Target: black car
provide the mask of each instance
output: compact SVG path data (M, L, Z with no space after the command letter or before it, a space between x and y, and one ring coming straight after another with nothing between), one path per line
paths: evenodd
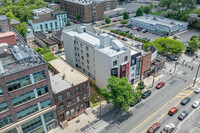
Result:
M131 104L130 106L132 107L139 103L141 100L142 99L137 99L137 101L136 102Z
M184 111L180 114L179 113L178 119L181 120L182 120L188 116L188 112Z
M129 33L128 29L127 31L123 31L126 33Z
M100 25L105 25L107 23L103 23Z
M122 38L122 40L127 41L127 39L126 38Z
M146 99L147 97L151 95L151 91L149 90L145 92L142 94L142 99Z
M113 37L117 37L117 35L113 34L112 35Z
M182 106L183 105L186 105L189 101L190 103L191 98L189 97L187 97L185 98L181 101Z

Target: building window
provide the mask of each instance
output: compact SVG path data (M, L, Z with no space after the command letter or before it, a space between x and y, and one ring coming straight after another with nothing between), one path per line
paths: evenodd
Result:
M46 84L45 86L38 88L37 89L38 96L44 95L44 94L48 93L48 86Z
M145 68L146 70L146 66L145 64Z
M33 73L33 77L35 82L37 82L45 79L46 78L45 75L45 71L43 69L42 71L35 73Z
M76 88L76 92L79 92L79 88L77 86Z
M88 97L87 96L87 92L84 93L84 98Z
M58 28L57 23L56 21L55 24L56 30Z
M81 56L81 59L84 60L84 58L85 57Z
M45 24L45 27L47 31L48 29L48 24Z
M134 67L132 67L132 70L134 70Z
M3 95L3 92L1 86L0 89L0 95Z
M127 61L128 60L128 56L125 56L124 59L124 61Z
M8 31L8 29L7 25L3 26L5 27L5 31Z
M36 128L42 125L41 117L40 116L36 118L29 121L24 124L21 125L22 129L24 133L28 133L30 131L34 129L32 128Z
M135 59L132 59L131 64L132 65L136 64L135 63Z
M81 49L83 47L82 44L83 43L80 43Z
M59 95L58 97L58 101L61 101L62 99L62 95Z
M114 61L113 62L113 66L117 66L117 60L116 60Z
M87 45L86 47L86 51L89 51L89 49Z
M48 99L41 102L41 109L51 106L51 101L52 100Z
M11 115L0 119L0 128L1 128L11 123L13 123L13 119Z
M46 123L54 119L54 115L53 111L49 111L51 112L48 112L44 114L43 114L45 122Z
M147 63L147 59L146 57L146 61Z
M71 111L71 115L74 115L74 108L72 108Z
M89 60L87 58L87 64L89 64Z
M86 54L87 58L89 58L89 54L87 52Z
M83 89L86 89L87 84L83 84Z
M82 103L81 105L81 109L84 109L84 105Z
M69 90L67 93L67 98L71 96L71 94Z
M6 101L2 102L0 104L0 113L5 111L8 110L8 103L7 105Z
M76 44L76 41L74 39L74 44Z
M64 105L62 103L59 107L60 110L63 110L64 109Z
M79 106L77 106L77 112L81 111L80 110Z
M66 113L66 117L69 118L70 116L70 114L68 110Z
M61 116L60 114L60 120L63 121L65 120L64 115L63 113Z
M17 111L17 115L18 119L20 119L32 114L38 111L38 107L36 103L35 105L32 106L22 110L18 112Z
M149 60L150 62L150 58L149 56Z
M130 75L132 76L130 77L134 77L134 73Z
M40 28L42 32L43 30L43 25L40 25Z
M88 71L89 70L89 66L87 66Z
M24 103L30 100L35 98L35 95L33 89L32 91L19 95L11 99L12 102L14 106L16 106Z
M51 30L53 27L52 23L51 22L50 24Z
M80 96L77 96L76 98L78 103L80 100Z
M81 54L83 54L83 50L81 50Z
M72 105L72 102L73 101L69 100L67 105L70 106Z
M9 92L16 90L23 87L31 84L31 80L29 75L27 75L27 76L19 78L20 79L13 80L6 83L6 85L8 89Z

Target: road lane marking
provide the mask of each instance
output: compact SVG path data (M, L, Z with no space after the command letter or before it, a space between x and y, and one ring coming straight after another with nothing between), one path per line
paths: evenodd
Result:
M180 92L170 100L160 108L151 115L146 119L142 122L129 132L130 133L131 133L139 127L153 116L163 108L168 104L174 99L176 98L176 96L178 96L181 91ZM183 91L185 91L188 87L188 86L182 90ZM190 84L189 86L191 86Z
M153 123L155 123L159 121L168 114L168 110L164 115L161 116L158 120ZM179 105L181 101L180 101L175 105L172 107L177 107L178 105L178 103ZM149 126L146 130L145 129L143 133L145 133L149 128Z

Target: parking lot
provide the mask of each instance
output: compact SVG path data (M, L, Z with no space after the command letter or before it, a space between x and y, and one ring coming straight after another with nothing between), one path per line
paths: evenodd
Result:
M191 37L191 36L195 35L199 35L200 33L198 30L192 29L188 29L188 30L182 33L177 33L177 34L180 38L179 37L179 41L183 41L181 42L185 41L189 41Z

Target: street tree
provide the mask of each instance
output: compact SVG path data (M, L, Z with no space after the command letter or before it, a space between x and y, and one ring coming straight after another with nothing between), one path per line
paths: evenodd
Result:
M181 0L182 7L185 7L190 9L194 9L196 6L196 0Z
M129 19L129 14L125 11L123 14L123 19Z
M199 37L197 35L193 35L192 37L191 35L190 41L194 40L192 39L197 39Z
M141 8L138 8L136 12L136 16L142 16L143 14L143 12Z
M6 16L10 19L15 19L19 21L20 23L20 19L15 16L14 15L12 12L8 12L4 15Z
M78 12L76 15L77 22L78 21L80 21L80 16Z
M145 6L143 10L143 13L149 14L151 12L151 8L149 6Z
M27 23L22 23L16 26L15 27L16 31L17 30L24 38L28 30L26 24Z
M176 1L174 0L160 0L159 5L159 6L163 7L167 6L167 9L169 9L170 5Z
M174 11L178 11L180 9L180 5L177 3L172 3L169 8Z
M106 17L105 22L107 24L108 24L112 21L107 17Z
M152 43L157 49L160 54L169 55L174 54L172 55L177 55L181 54L184 49L184 45L183 42L182 42L168 38L166 38L162 37L162 38L157 39L152 42Z
M116 107L120 109L127 110L128 110L129 106L136 101L136 95L138 95L139 94L135 92L130 83L128 83L127 78L120 78L113 76L111 76L108 80L107 89L103 87L102 89L101 87L101 93L104 97L107 102L108 103L112 103L114 107Z
M137 90L139 91L137 92L141 92L146 86L143 81L140 81L137 86L136 89Z
M152 3L148 6L152 9L153 9L154 5Z
M26 2L23 0L17 0L19 1L15 2L15 5L24 6L26 5Z
M194 52L198 51L199 43L197 40L197 38L193 38L195 39L189 41L188 44L188 49L186 49L192 53L196 53Z
M117 11L116 15L120 16L121 15L119 11Z
M3 6L5 6L12 5L12 1L10 0L2 0Z

